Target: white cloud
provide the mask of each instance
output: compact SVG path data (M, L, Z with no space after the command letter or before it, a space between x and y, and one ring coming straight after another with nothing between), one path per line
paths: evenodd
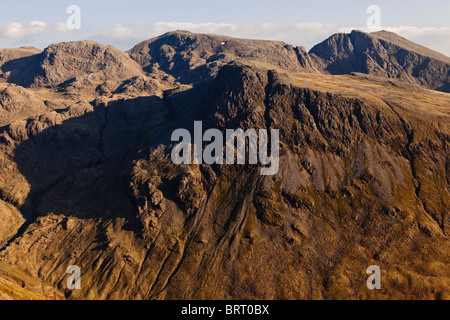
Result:
M436 27L424 27L422 28L410 26L402 26L398 27L388 27L383 29L393 32L409 40L434 50L450 56L450 28L448 27L434 28Z
M11 23L4 25L0 25L0 39L15 41L14 44L21 44L34 42L38 47L44 47L52 42L76 40L81 36L85 39L87 38L116 46L123 50L127 50L139 42L175 30L186 30L199 33L221 34L241 38L279 40L294 45L300 45L308 49L335 33L347 33L354 29L370 32L365 26L345 25L318 22L310 23L286 24L269 23L251 24L213 23L169 22L159 22L153 23L139 22L124 24L117 24L100 34L89 34L93 30L84 29L83 33L71 33L65 23L49 24L42 21L32 21L26 24L18 23ZM440 28L430 27L398 26L400 27L383 27L384 30L392 31L409 40L450 56L450 27L444 27Z
M432 34L447 34L450 32L450 28L448 27L443 27L439 28L433 27L424 27L422 28L410 26L401 26L399 27L388 27L384 28L385 30L390 31L396 33L401 33L411 37L424 36L426 36Z
M288 25L273 23L251 24L207 23L169 22L158 22L153 24L143 23L118 24L102 34L101 38L107 41L112 42L116 41L122 45L126 44L131 46L137 42L157 36L169 31L180 30L187 30L192 32L222 34L235 37L272 40L280 40L295 45L301 45L309 49L314 45L324 40L335 33L347 33L354 29L368 31L365 26L348 25L348 26L329 23L303 23ZM409 40L428 47L434 50L450 55L450 28L443 27L443 28L400 26L402 27L383 27L384 30L392 31Z
M50 25L45 22L36 20L35 21L31 21L27 24L23 24L15 22L0 26L0 38L23 39L29 38L40 34L47 35L51 35L55 34L62 33L69 31L65 23L59 23Z
M303 23L292 25L284 25L273 23L249 24L211 23L168 22L158 22L153 24L143 23L117 24L101 35L101 38L112 43L116 41L124 45L127 44L132 45L144 40L161 35L169 31L180 30L187 30L192 32L218 34L226 35L234 37L271 40L280 40L295 45L302 45L306 47L310 47L326 38L336 32L348 32L358 27L352 26L353 27L340 26L335 24L319 23Z

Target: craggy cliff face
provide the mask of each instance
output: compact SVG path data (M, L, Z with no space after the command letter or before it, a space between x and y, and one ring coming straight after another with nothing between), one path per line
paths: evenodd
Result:
M450 127L449 59L389 33L335 35L309 52L278 42L247 40L178 31L141 43L127 53L93 42L54 44L42 52L33 48L0 49L0 298L110 299L450 299L450 189ZM278 129L280 134L280 168L275 176L262 176L258 165L175 165L171 159L171 133L180 127L192 131L194 121L202 121L204 129ZM382 269L382 290L368 290L366 268L376 264ZM67 266L78 265L82 271L82 290L67 290Z

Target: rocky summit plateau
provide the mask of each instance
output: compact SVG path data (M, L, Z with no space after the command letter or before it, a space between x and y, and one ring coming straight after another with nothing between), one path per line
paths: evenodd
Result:
M54 44L42 51L35 48L0 49L0 299L446 299L450 299L450 58L388 32L335 34L309 51L282 42L238 39L225 36L175 31L140 43L127 52L89 40ZM204 129L279 129L280 139L280 169L275 176L261 176L258 165L174 165L170 156L174 145L170 135L178 128L193 130L193 121L202 121ZM383 276L381 290L369 290L366 285L368 266L379 266ZM73 264L81 269L81 290L67 289L67 268Z

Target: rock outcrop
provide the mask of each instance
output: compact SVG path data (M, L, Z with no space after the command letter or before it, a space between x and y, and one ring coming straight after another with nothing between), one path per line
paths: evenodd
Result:
M450 92L450 58L436 52L413 43L391 32L382 31L368 34L358 31L353 31L349 34L337 34L312 48L309 53L320 58L323 70L331 74L349 74L353 72L358 72L388 78L400 79L407 82L416 83L431 89Z

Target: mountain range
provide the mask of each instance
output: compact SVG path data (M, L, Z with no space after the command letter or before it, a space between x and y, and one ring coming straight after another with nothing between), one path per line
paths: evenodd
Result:
M336 34L309 50L276 41L239 39L217 35L174 31L138 44L127 52L89 40L54 44L44 50L28 47L0 50L0 299L450 299L450 150L450 58L388 32ZM275 176L261 176L257 165L175 165L170 158L172 148L171 133L178 128L193 130L193 121L202 121L205 128L232 129L278 129L280 133L280 170ZM381 291L366 289L366 268L371 265L379 265L383 274ZM66 268L76 264L82 271L82 290L68 290Z

